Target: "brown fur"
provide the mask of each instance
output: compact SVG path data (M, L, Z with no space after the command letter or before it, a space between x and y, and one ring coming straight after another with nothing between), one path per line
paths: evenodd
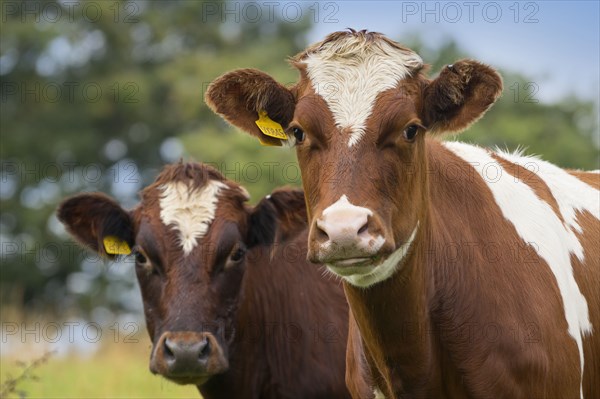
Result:
M499 75L491 68L478 62L470 60L462 60L443 69L437 79L427 86L424 92L424 107L423 120L427 128L432 132L460 132L478 120L497 99L502 91L502 81Z
M288 127L304 129L306 140L296 146L311 225L308 256L317 263L339 258L339 253L320 255L316 249L323 236L315 226L323 210L346 194L353 205L366 207L374 213L368 220L368 233L386 238L378 255L385 257L405 242L418 221L420 227L400 270L390 278L366 289L344 284L351 311L346 380L354 398L365 397L372 382L388 398L578 398L581 376L578 347L568 333L561 295L553 273L534 248L536 243L524 243L511 223L505 219L490 190L475 169L427 135L461 131L479 119L500 96L503 81L493 69L473 60L463 60L443 69L437 78L429 81L420 70L399 82L397 87L380 93L359 143L348 148L348 132L337 127L325 101L314 92L302 63L302 57L321 48L322 41L292 60L300 72L299 84L282 92L294 95L294 116ZM600 390L598 320L600 312L600 269L598 247L600 236L598 215L578 214L583 233L579 238L585 250L585 264L573 259L574 274L589 307L594 333L583 340L585 361L582 390L585 398L598 397ZM558 204L544 181L515 164L496 158L507 171L525 183L560 216ZM366 50L372 41L387 40L378 35L352 31L330 35L325 42L360 34ZM570 172L592 187L598 187L598 174ZM405 127L415 124L422 127L412 143L402 138ZM217 85L206 94L210 100L224 96ZM244 129L242 117L229 122ZM228 98L230 102L244 103L244 98ZM242 78L233 71L227 79Z
M113 200L101 194L82 194L65 200L57 213L72 235L97 252L105 230L127 240L134 249L152 261L153 270L136 265L137 276L141 288L148 331L153 344L151 369L177 382L197 384L203 398L349 398L344 381L344 358L347 335L347 306L340 283L328 282L321 278L322 271L306 263L307 224L303 193L297 190L279 189L252 208L245 205L246 197L238 184L227 180L217 171L204 165L179 163L165 167L154 183L142 190L140 205L127 213ZM161 223L159 201L162 185L176 181L184 182L193 190L199 190L210 180L217 179L229 187L221 192L215 218L206 234L188 257L183 256L175 231ZM166 338L173 342L190 342L207 339L212 352L203 375L168 376L163 358ZM242 263L230 265L230 257L238 243L245 243L248 250ZM102 226L121 226L116 229Z
M575 171L569 170L568 172L579 179L592 187L600 190L600 173L596 172Z

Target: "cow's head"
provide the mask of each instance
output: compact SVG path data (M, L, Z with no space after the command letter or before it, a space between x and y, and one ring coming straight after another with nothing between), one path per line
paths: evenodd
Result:
M425 211L426 175L425 136L448 132L459 132L477 120L496 100L502 89L501 78L494 70L476 61L462 60L445 67L436 79L429 80L423 74L425 68L419 55L377 33L352 31L335 33L292 58L292 63L300 72L300 81L290 89L285 87L263 72L245 69L227 73L213 82L206 94L207 104L230 123L269 143L285 142L296 147L308 207L310 228L309 257L312 261L326 264L328 268L354 285L369 286L390 277L406 252L419 229L420 220ZM264 135L255 123L261 111L284 128L287 138L282 140Z
M197 164L178 164L165 167L154 183L142 191L140 204L131 211L126 211L110 198L98 193L80 194L64 201L58 209L58 216L71 234L87 247L105 256L113 257L115 253L131 254L134 259L137 276L141 289L148 332L153 343L150 364L150 370L178 383L201 385L214 375L225 371L229 368L230 346L235 334L234 319L240 298L245 270L248 262L246 251L258 245L271 243L279 232L276 222L281 219L284 224L296 216L279 215L277 205L281 202L296 202L304 206L302 192L280 191L265 199L252 209L245 205L248 195L245 189L233 182L225 180L216 170Z

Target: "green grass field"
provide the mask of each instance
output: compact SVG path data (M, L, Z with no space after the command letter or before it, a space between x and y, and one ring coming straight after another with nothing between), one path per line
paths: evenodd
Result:
M147 338L143 337L135 344L114 343L110 342L104 343L101 349L93 356L86 359L78 357L62 358L51 355L45 363L36 367L32 373L38 378L18 382L16 390L1 399L19 398L19 391L24 392L26 398L55 398L59 399L74 398L80 399L97 398L201 398L195 386L179 386L160 377L152 375L148 369L149 345ZM14 359L0 359L0 382L4 384L8 376L17 377L23 368L17 364L17 360L28 363L40 357L20 358Z

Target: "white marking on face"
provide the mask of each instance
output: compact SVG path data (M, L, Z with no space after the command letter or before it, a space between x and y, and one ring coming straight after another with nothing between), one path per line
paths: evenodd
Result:
M582 337L592 333L587 302L580 290L574 277L570 255L574 254L581 262L584 258L583 248L575 233L582 230L578 223L575 211L588 211L598 219L600 212L600 192L559 168L547 162L531 157L520 157L504 153L499 155L510 161L525 167L537 164L537 174L547 185L558 204L564 224L548 203L540 199L528 185L510 175L484 149L457 142L446 142L446 147L473 167L486 182L505 218L512 223L520 237L527 243L533 246L540 257L546 261L556 279L563 302L565 317L568 324L568 333L576 341L579 351L582 377L584 366ZM498 173L494 173L493 182L486 178L486 168L493 164Z
M402 262L409 250L415 238L419 224L418 222L407 241L397 249L380 264L372 266L359 266L355 268L339 267L327 264L326 266L329 270L338 275L351 284L358 287L366 288L388 279L394 274L401 269L404 263Z
M409 50L398 49L383 41L366 42L360 37L349 36L337 41L325 44L318 52L309 54L302 62L306 63L308 76L316 93L324 99L333 115L336 126L340 129L349 129L351 132L347 146L351 147L359 141L365 132L367 120L371 114L376 98L381 92L395 87L399 81L409 76L411 70L422 65L423 62L419 55Z
M163 224L167 226L171 225L179 231L179 238L183 251L186 256L190 253L197 244L197 240L204 236L214 218L218 201L218 195L221 189L228 187L225 183L211 179L205 186L198 190L193 190L186 184L182 182L177 182L166 184L161 187L163 194L160 199L160 216Z

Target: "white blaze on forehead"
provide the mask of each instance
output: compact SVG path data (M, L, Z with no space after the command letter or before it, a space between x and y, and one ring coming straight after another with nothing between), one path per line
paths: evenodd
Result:
M468 163L480 174L492 193L495 200L505 218L512 223L520 237L527 243L533 246L541 258L547 263L555 277L563 302L565 317L568 324L568 332L577 344L579 351L582 377L584 366L584 358L582 344L582 337L592 333L587 302L580 290L574 277L571 261L571 254L575 255L580 261L584 260L583 248L575 233L583 231L577 221L576 211L588 211L598 219L600 212L600 192L559 168L553 165L535 158L521 157L517 155L500 154L504 159L530 169L537 169L537 174L547 185L558 204L564 224L548 203L540 199L528 185L507 173L497 161L492 158L488 152L481 148L456 142L447 142L445 146Z
M169 226L169 225L178 230L180 242L185 255L189 254L197 244L197 240L204 236L215 216L218 200L218 195L221 189L229 187L224 183L214 180L209 180L204 186L199 189L193 190L185 182L175 182L166 184L161 187L163 193L160 199L160 216L164 225Z
M357 143L364 134L367 120L372 112L375 100L380 93L396 86L399 81L409 76L411 70L422 65L422 59L414 52L397 48L383 40L365 41L364 37L349 36L324 44L317 52L308 54L301 62L306 63L308 76L316 93L324 99L333 115L336 126L340 129L350 129L349 148Z

